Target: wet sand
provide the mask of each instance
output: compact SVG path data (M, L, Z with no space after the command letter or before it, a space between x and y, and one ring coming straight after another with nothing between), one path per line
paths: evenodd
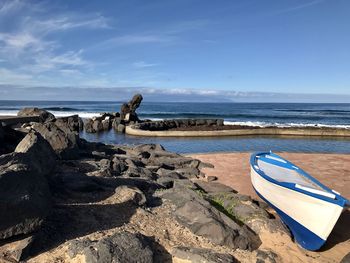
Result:
M263 241L263 247L270 248L281 256L285 262L340 262L345 255L350 252L350 210L348 209L343 213L328 239L324 247L319 252L312 252L306 251L300 248L288 237L277 236L267 232ZM320 154L298 153L278 153L278 154L294 163L329 187L339 192L345 197L350 199L350 154ZM258 199L258 198L251 185L249 161L250 153L217 153L213 154L194 154L190 156L215 165L215 169L205 168L202 171L208 176L214 176L218 177L218 181L230 186L242 194L246 194Z

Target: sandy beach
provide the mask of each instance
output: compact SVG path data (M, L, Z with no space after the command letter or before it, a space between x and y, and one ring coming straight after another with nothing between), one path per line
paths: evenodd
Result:
M269 248L279 254L285 262L340 262L343 257L350 251L350 229L349 225L350 219L350 211L348 210L343 213L328 239L326 244L319 252L312 252L301 249L288 237L267 233L263 239L263 247ZM350 155L336 154L321 154L299 153L277 153L296 164L326 185L342 194L345 198L350 198ZM208 176L214 176L218 177L218 181L227 185L233 188L242 194L246 194L258 199L258 198L251 185L249 173L250 172L249 163L250 153L217 153L213 154L194 154L190 156L199 159L199 160L213 164L216 168L204 168L202 171Z

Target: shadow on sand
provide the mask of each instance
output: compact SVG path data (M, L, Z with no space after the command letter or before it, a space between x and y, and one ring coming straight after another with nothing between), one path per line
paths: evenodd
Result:
M78 192L71 193L64 191L62 196L59 192L57 196L57 191L64 190L60 187L66 184L62 184L55 188L57 202L55 204L51 213L44 221L39 231L35 233L33 242L23 256L24 260L33 257L57 247L65 242L97 232L117 228L129 223L130 219L135 213L138 207L131 201L120 203L111 204L97 203L106 199L114 194L114 189L119 186L124 185L136 186L145 193L149 201L153 201L151 197L156 188L153 187L144 180L121 178L101 178L82 176L77 176L76 174L71 176L75 179L71 181L75 183L77 178L88 180L90 184L92 182L101 187L94 190L96 191ZM169 255L165 249L152 239L151 246L160 253L155 253L155 257L168 259Z

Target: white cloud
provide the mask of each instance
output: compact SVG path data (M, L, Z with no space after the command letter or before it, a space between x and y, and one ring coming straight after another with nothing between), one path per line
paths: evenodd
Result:
M147 68L156 66L159 64L151 63L147 63L143 61L139 61L132 63L132 66L136 68Z
M160 43L171 42L173 39L173 37L161 35L151 34L134 34L132 35L127 35L115 37L101 43L97 45L99 46L118 45L136 44L153 43Z
M158 29L140 32L131 34L127 34L113 37L96 45L91 48L98 48L102 49L105 48L114 47L117 45L145 44L174 44L180 40L180 35L187 32L198 30L203 28L211 23L207 20L190 20L188 21L183 21L164 26L160 26Z
M214 90L201 90L197 93L203 95L217 95L218 93L218 91Z
M47 13L48 6L44 6L46 2L32 5L22 1L7 1L2 4L0 0L0 19L9 14L23 9L19 15L15 14L16 20L11 31L4 32L0 32L0 62L4 62L2 72L6 77L7 83L22 83L23 79L28 79L32 75L36 77L41 77L36 75L45 72L52 73L59 72L66 75L81 72L82 69L89 69L93 66L92 62L86 60L83 55L83 50L59 50L62 46L60 42L60 38L52 38L51 34L55 32L80 29L81 28L92 29L110 28L108 19L99 14L92 13L88 14L78 13L59 13L48 18L42 15ZM16 71L10 70L10 66L16 67ZM1 82L5 82L5 77L2 76Z
M82 15L78 14L64 14L62 15L58 15L53 18L45 20L38 20L31 17L27 17L23 23L27 24L31 31L35 31L42 34L47 34L58 31L63 31L76 29L80 28L91 29L108 29L112 27L109 24L109 19L99 14Z
M17 52L29 47L35 48L36 50L41 49L44 47L43 42L38 38L34 36L29 32L22 32L20 33L0 33L0 44L2 41L2 48L4 49L11 50Z
M49 58L49 62L53 63L54 64L61 64L65 65L76 66L86 65L89 63L83 59L81 55L83 51L81 50L77 51L70 51L57 56L51 57Z
M275 12L272 14L282 14L292 12L298 10L307 8L321 3L325 1L323 0L315 0L308 2L306 1L302 4L295 6L291 7L281 10Z
M21 73L11 70L4 68L0 68L0 77L1 75L0 82L1 84L16 83L25 83L32 82L33 79L31 75L23 73Z
M10 1L6 1L0 2L0 16L3 15L7 15L22 8L26 4L22 1L18 0L8 0Z
M80 75L81 73L79 70L75 69L60 69L59 71L64 74L67 75Z

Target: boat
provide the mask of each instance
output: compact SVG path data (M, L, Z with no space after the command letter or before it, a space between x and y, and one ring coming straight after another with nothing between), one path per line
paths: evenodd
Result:
M284 223L290 230L295 240L302 248L314 251L319 249L323 246L335 225L343 210L350 205L349 201L336 191L329 188L294 164L271 152L261 152L252 154L250 159L251 173L251 182L257 194L276 211Z

